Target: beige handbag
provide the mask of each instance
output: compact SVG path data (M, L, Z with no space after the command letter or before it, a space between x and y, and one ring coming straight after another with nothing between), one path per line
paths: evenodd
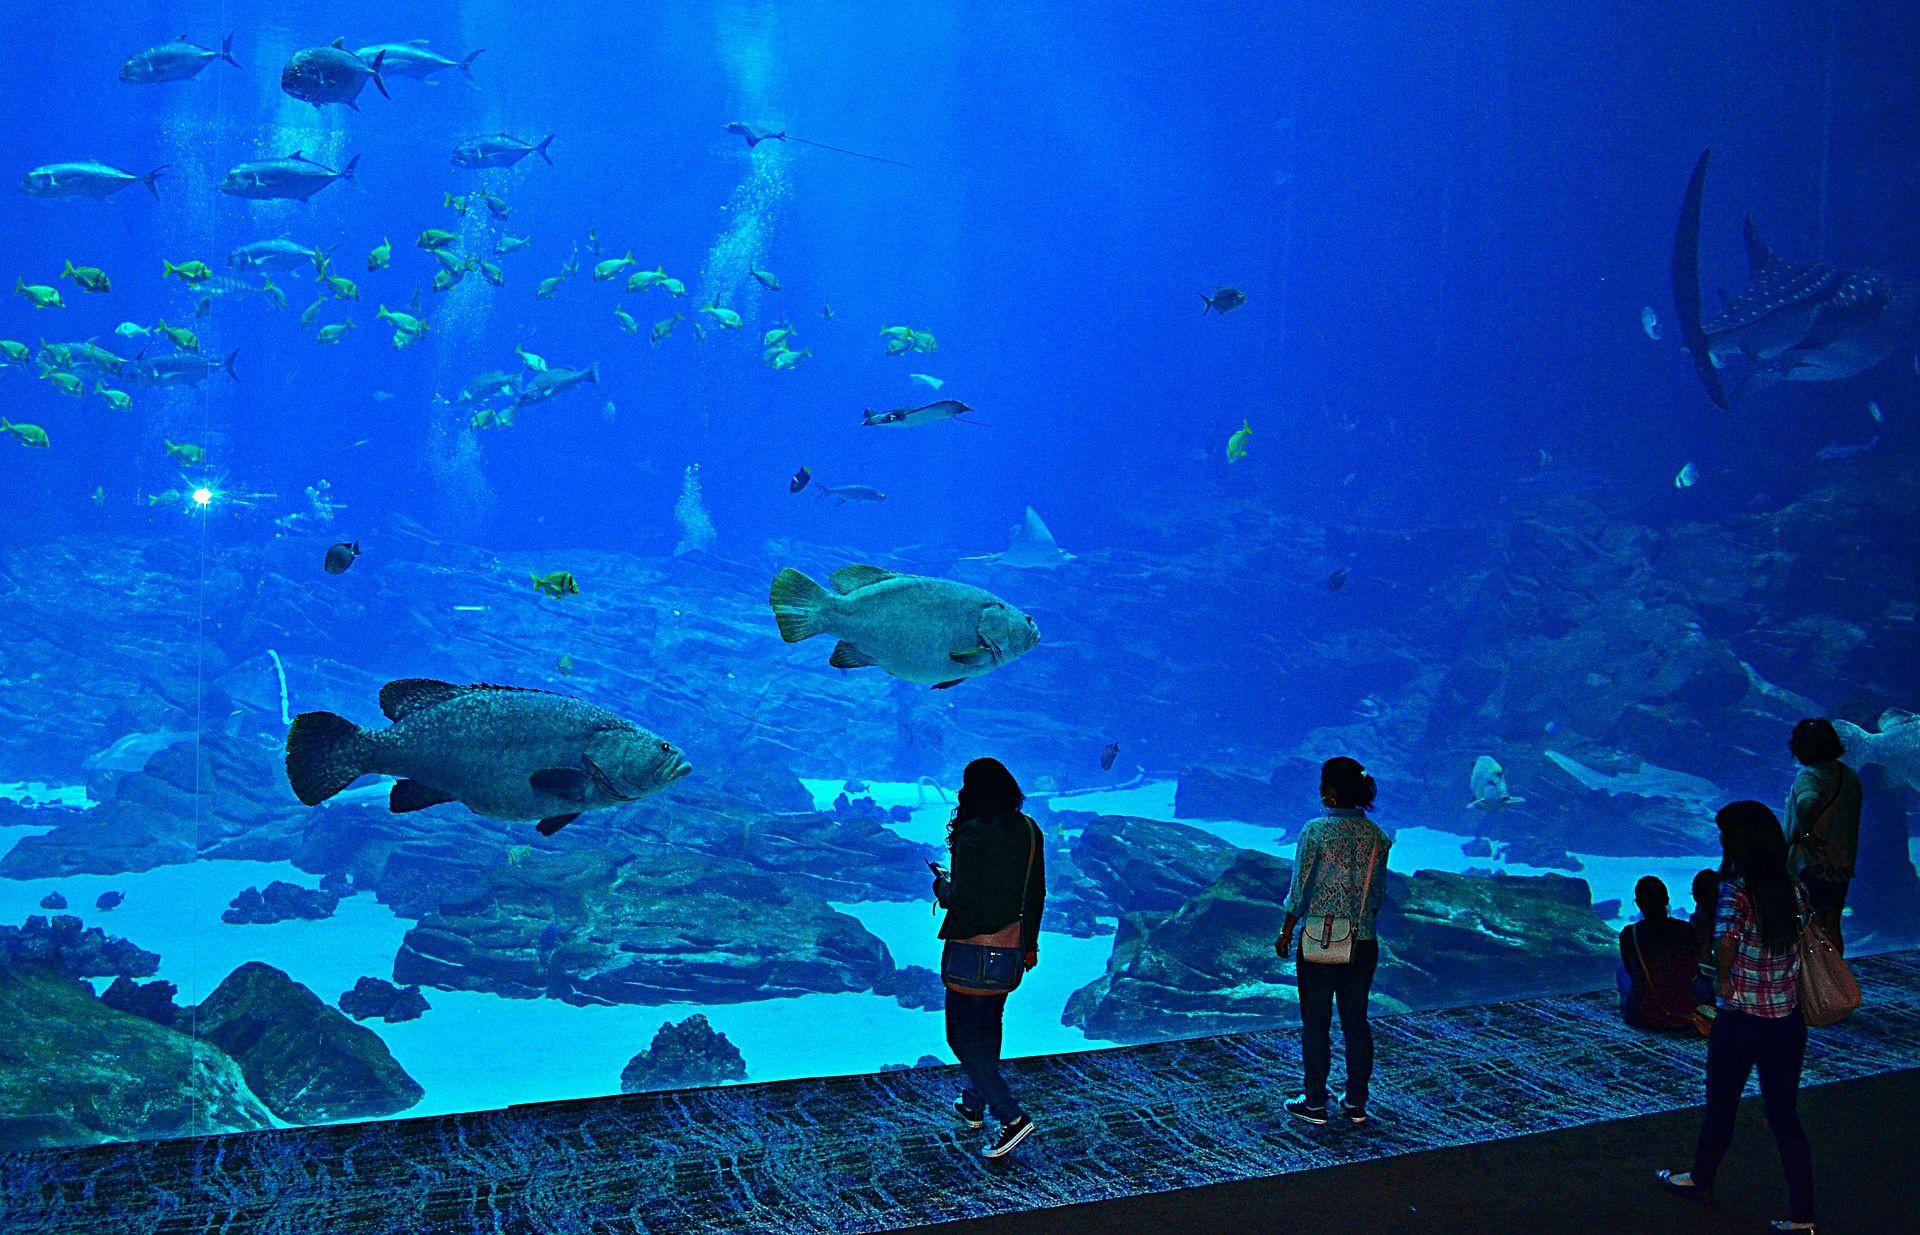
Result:
M1815 920L1810 919L1802 924L1799 940L1800 963L1798 989L1801 1011L1807 1024L1816 1027L1832 1026L1842 1020L1862 1004L1862 995L1856 979L1839 950Z

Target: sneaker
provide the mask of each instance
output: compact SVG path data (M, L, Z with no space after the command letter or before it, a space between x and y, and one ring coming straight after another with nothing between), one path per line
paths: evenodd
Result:
M1286 1112L1315 1126L1325 1126L1328 1121L1327 1109L1324 1105L1318 1106L1309 1105L1304 1095L1284 1102L1283 1108Z
M1367 1124L1369 1117L1364 1105L1355 1105L1348 1102L1346 1098L1342 1097L1339 1102L1340 1113L1351 1125L1360 1126Z
M982 1151L984 1157L991 1159L998 1159L1006 1155L1030 1134L1034 1131L1035 1125L1029 1116L1023 1115L1003 1126L999 1135L994 1142Z
M1772 1220L1769 1225L1769 1229L1776 1231L1792 1231L1815 1232L1817 1228L1814 1222L1796 1222L1789 1220Z
M980 1129L984 1127L984 1112L970 1109L966 1104L963 1098L956 1098L952 1105L953 1112L965 1126L971 1129Z

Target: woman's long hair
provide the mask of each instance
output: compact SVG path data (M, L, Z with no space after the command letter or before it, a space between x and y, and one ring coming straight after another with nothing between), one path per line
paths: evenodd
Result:
M1742 878L1757 915L1763 943L1770 952L1782 953L1793 946L1799 928L1796 898L1787 865L1787 850L1781 824L1771 808L1757 801L1745 800L1728 804L1715 815L1723 846L1723 874Z
M999 760L989 757L972 760L964 770L963 781L948 827L948 843L951 848L955 828L963 821L1003 817L1019 812L1024 802L1024 793L1010 771Z

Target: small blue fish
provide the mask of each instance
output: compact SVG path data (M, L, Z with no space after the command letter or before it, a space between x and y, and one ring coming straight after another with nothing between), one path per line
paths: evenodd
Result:
M1657 312L1650 306L1643 306L1640 318L1643 331L1650 340L1658 342L1663 337Z
M1673 482L1676 489L1684 489L1692 487L1699 478L1699 471L1693 463L1687 462L1679 471L1675 477Z

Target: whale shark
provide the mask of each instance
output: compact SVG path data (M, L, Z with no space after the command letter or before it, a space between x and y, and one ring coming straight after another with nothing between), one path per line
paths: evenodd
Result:
M1731 406L1721 372L1737 360L1746 370L1732 397L1742 397L1781 381L1832 381L1860 374L1920 341L1920 286L1900 282L1878 271L1844 268L1824 262L1792 262L1779 257L1769 247L1750 216L1744 226L1749 278L1745 286L1726 296L1719 313L1708 319L1702 313L1699 261L1701 209L1710 151L1701 154L1688 184L1675 236L1671 276L1676 312L1685 345L1711 401L1723 409Z

